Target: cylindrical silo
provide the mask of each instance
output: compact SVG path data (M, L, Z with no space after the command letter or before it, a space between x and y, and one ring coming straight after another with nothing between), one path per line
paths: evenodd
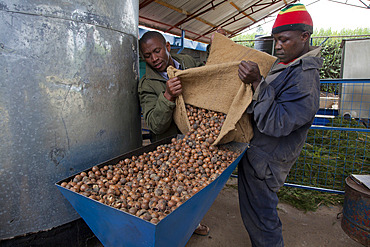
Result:
M54 183L64 178L133 149L141 145L140 109L137 98L138 64L137 42L138 36L138 0L75 0L71 1L53 0L0 0L0 240L8 239L17 236L51 229L79 218L79 216L57 189Z
M273 55L274 44L273 37L270 35L264 35L266 36L260 35L256 35L255 39L256 37L254 48L257 50L268 53L268 54Z

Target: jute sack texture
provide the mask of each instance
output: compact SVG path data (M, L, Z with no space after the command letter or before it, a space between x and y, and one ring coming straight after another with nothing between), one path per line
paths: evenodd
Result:
M209 56L205 66L183 70L178 70L170 66L167 70L169 78L179 77L182 83L183 90L181 95L176 99L176 107L174 113L174 120L181 132L185 134L190 131L191 127L186 112L185 104L189 104L194 106L227 114L226 118L219 135L214 144L223 144L233 141L249 143L253 136L253 132L250 117L245 111L252 99L252 91L251 86L243 83L238 76L238 67L241 61L243 60L256 62L259 66L261 75L266 76L276 58L266 53L237 44L231 40L220 34L216 33L213 40Z

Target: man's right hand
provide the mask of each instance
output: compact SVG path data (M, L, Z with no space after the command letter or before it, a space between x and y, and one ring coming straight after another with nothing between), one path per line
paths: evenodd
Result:
M174 102L177 97L182 93L182 87L180 79L177 77L176 77L169 79L166 83L166 90L164 94L164 97L170 101Z
M262 78L259 68L257 63L250 61L244 61L243 59L239 65L238 73L239 77L243 83L250 84L251 84L255 91L260 82Z

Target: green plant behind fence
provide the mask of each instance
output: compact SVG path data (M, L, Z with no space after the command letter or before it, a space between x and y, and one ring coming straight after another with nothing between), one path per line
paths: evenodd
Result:
M369 143L368 132L340 130L332 129L310 129L307 139L301 154L296 163L292 168L286 181L310 186L328 188L338 190L344 190L345 178L351 174L370 174L370 147ZM355 120L347 120L337 116L326 125L331 127L354 128L362 129L366 127Z

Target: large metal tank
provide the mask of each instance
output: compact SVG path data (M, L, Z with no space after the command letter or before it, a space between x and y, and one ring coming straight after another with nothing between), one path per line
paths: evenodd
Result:
M137 41L138 37L138 0L76 0L72 1L52 0L0 0L0 205L0 240L8 239L20 235L47 230L75 220L80 217L57 189L54 182L140 146L141 142L140 111L137 95L138 67Z
M254 48L257 50L268 53L268 54L273 55L274 43L273 37L270 35L262 36L264 35L256 35L255 38L255 43Z

